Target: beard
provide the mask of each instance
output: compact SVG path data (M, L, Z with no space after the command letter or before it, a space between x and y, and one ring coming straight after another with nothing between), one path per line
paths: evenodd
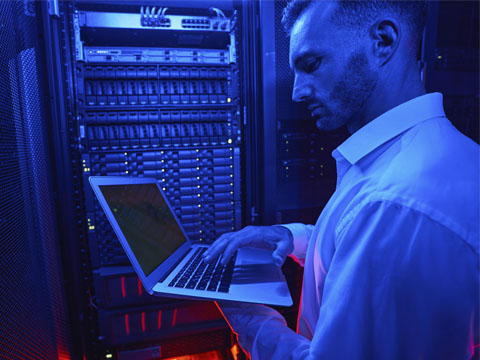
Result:
M371 69L368 59L364 52L353 52L349 58L339 81L335 84L326 101L322 101L325 106L323 106L316 117L316 125L319 130L328 131L335 130L350 123L356 114L360 113L366 102L371 96L376 87L378 80L378 74Z

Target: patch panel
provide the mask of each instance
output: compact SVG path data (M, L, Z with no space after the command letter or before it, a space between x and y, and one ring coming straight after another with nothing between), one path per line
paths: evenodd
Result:
M226 32L230 32L232 24L236 21L229 18L198 16L174 15L149 13L149 7L145 8L142 7L140 12L136 14L128 13L106 13L91 11L81 11L76 14L80 27L104 27L133 29L154 28L157 30L191 31L198 30L203 31ZM155 7L151 10L155 13Z

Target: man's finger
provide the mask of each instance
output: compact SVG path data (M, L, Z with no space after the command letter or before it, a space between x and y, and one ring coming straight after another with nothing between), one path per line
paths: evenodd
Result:
M277 247L273 253L272 252L272 257L275 264L275 265L280 266L284 263L287 256L292 252L291 245L289 241L281 241L277 243Z
M239 248L241 244L241 240L240 238L236 238L229 242L223 253L220 263L221 265L225 265L229 262L235 251Z
M213 248L209 248L203 255L203 257L204 261L208 262L214 259L223 252L225 248L228 244L228 242L224 241L220 242L218 242L216 246Z
M228 240L232 233L227 233L222 235L212 244L210 246L203 255L203 259L207 262L216 258L219 254L223 252L225 248L228 244L229 240Z

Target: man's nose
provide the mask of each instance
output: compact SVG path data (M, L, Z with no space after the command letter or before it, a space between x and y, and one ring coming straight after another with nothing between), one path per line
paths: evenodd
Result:
M311 87L303 76L299 75L295 75L294 84L292 94L292 100L295 102L299 102L306 101L312 94L312 89Z

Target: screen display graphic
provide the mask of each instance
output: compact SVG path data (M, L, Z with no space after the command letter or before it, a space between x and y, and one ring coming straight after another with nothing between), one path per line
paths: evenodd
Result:
M147 276L187 240L169 208L156 184L128 184L126 185L105 185L99 186L119 226L142 269Z

